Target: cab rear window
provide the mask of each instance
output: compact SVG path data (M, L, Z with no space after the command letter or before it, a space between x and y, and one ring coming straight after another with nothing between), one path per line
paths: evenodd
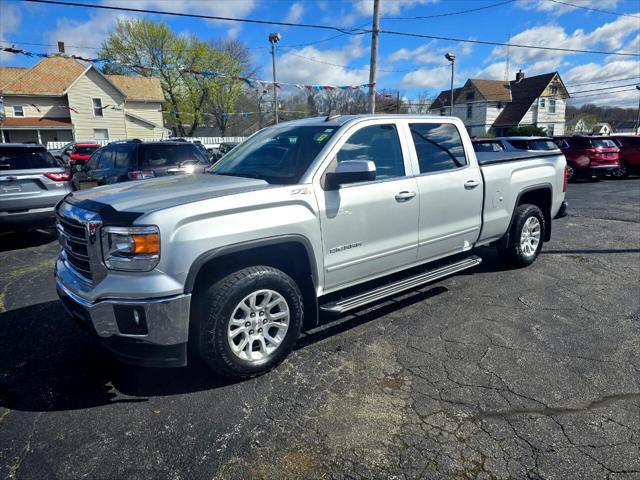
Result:
M60 166L53 156L50 153L43 149L15 148L0 147L0 170L42 169L53 168L59 168Z

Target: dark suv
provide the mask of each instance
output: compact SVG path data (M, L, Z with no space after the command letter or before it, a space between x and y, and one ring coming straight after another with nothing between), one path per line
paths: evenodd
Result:
M79 190L97 186L122 182L132 180L140 180L169 175L175 175L197 173L203 173L205 169L210 163L206 155L196 146L187 142L172 141L152 142L129 141L110 144L96 151L86 163L75 172L73 177L74 187Z
M554 141L566 157L568 174L567 175L568 181L574 181L576 178L583 177L597 180L607 174L613 174L619 167L619 149L616 143L606 138L599 137L577 136L563 136L561 137L554 137Z

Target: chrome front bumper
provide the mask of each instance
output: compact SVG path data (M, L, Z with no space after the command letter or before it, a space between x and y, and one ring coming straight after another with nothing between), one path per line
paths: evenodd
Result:
M91 302L74 292L73 284L79 280L62 262L57 262L55 277L58 294L67 312L74 318L94 332L117 357L129 363L150 366L180 366L186 364L186 344L188 340L191 294L183 294L166 297L142 299L138 298L109 298ZM122 331L123 324L130 328L133 324L131 318L124 318L128 315L132 315L134 310L142 320L144 328L139 331ZM160 353L163 349L168 355Z

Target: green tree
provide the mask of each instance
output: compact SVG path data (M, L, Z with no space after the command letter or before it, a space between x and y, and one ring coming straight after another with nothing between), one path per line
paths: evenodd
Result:
M104 73L129 74L158 77L167 101L166 108L169 112L168 122L176 126L179 136L192 136L198 126L203 125L206 114L211 113L215 117L222 112L232 112L242 88L242 83L227 78L188 74L189 70L218 72L224 75L241 75L248 65L248 54L245 58L247 65L242 65L239 60L228 53L217 49L214 44L202 41L196 37L174 34L166 23L143 19L124 19L119 21L103 43L100 53L101 57L114 59L116 63L106 64ZM244 49L243 45L237 44L236 49Z
M507 132L507 136L548 136L547 132L542 128L531 125L528 125L519 127L512 128Z

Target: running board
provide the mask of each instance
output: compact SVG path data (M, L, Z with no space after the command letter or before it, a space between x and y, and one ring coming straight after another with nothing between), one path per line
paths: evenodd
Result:
M459 272L479 265L482 261L480 257L474 255L454 263L450 264L410 277L361 293L352 296L321 305L320 309L324 312L335 314L340 314L397 294L440 279Z

